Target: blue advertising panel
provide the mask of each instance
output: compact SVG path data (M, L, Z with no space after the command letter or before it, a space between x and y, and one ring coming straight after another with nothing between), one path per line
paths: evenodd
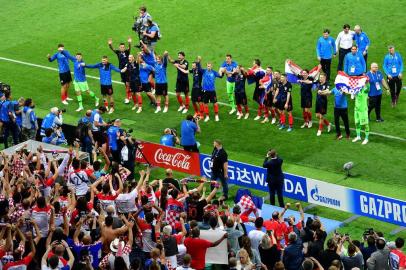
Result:
M256 166L240 162L229 160L228 163L228 169L229 183L245 187L268 192L268 186L266 180L266 169ZM307 193L306 178L290 174L285 173L284 192L284 196L294 199L307 202ZM200 161L201 175L210 178L211 174L211 156L204 154L200 154Z

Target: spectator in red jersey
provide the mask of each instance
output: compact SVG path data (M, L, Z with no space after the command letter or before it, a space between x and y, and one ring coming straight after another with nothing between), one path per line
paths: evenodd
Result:
M200 228L196 227L192 229L192 237L187 237L184 242L185 248L186 246L187 251L192 257L191 267L197 270L203 270L205 267L205 257L207 249L211 247L214 247L220 244L223 240L227 239L227 233L224 234L218 241L212 242L200 238Z
M404 245L404 239L399 237L395 240L396 249L393 249L390 253L390 257L389 259L392 269L401 270L405 270L406 268L406 256L402 251L402 249Z

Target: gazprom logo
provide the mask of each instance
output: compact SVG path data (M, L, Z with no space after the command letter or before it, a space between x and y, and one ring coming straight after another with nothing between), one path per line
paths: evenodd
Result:
M319 194L319 190L317 185L315 185L315 187L311 190L310 191L310 195L313 200L321 203L337 207L340 207L341 205L341 204L340 200L339 200L325 196Z

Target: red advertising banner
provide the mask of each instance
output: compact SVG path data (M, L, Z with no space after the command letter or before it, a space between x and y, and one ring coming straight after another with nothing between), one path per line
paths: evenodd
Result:
M154 166L165 168L169 168L173 170L182 172L193 175L200 175L200 157L199 153L190 152L177 148L165 146L149 142L141 142L137 151L136 157L136 161L142 163L149 163Z

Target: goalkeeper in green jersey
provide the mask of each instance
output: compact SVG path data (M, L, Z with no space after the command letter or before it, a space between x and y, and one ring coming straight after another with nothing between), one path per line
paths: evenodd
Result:
M357 135L352 141L352 142L356 142L361 140L361 129L363 125L365 128L365 138L361 145L363 145L367 144L369 140L369 133L370 129L369 129L368 106L368 102L369 84L366 84L363 89L361 89L359 93L355 95L354 117L356 128L356 135Z

